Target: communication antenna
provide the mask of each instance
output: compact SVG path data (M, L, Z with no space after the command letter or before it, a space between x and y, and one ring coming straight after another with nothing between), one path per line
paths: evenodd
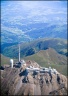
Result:
M19 45L19 63L20 61L20 43Z

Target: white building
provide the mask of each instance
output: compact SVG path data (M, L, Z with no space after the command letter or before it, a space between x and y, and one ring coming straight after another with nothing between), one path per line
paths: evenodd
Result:
M34 67L30 66L26 68L28 71L38 71L43 73L48 72L56 74L58 73L57 70L53 68L53 70L50 66L49 68L44 67L38 68L39 67L36 68L33 66Z
M13 59L10 59L10 67L13 68Z

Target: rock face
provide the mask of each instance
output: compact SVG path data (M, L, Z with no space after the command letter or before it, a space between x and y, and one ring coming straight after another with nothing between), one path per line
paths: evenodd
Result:
M17 68L13 67L15 68L6 67L4 70L0 70L1 72L1 94L4 95L8 95L6 96L11 95L67 95L67 78L63 75L59 73L58 74L50 73L52 74L45 72L46 73L35 72L31 72L27 73L29 72L25 69L22 69L22 72L21 69L22 68ZM35 65L36 65L36 64L34 61ZM33 65L34 67L34 64Z

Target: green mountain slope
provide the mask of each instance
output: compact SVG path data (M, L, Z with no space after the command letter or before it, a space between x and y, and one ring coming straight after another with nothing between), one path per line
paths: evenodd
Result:
M40 51L41 50L45 50L50 47L55 49L58 53L65 55L67 55L67 40L63 39L59 39L58 37L58 39L54 39L50 38L51 39L45 38L41 39L38 39L34 41L27 43L23 43L19 44L21 45L21 57L23 57L27 56L32 55ZM9 46L5 45L8 47L4 47L2 51L2 54L8 57L17 58L18 58L18 43L17 45Z
M44 67L48 67L51 66L52 68L56 68L59 72L65 75L67 75L67 57L63 55L58 54L54 49L50 48L46 50L42 50L35 54L30 56L28 56L23 59L28 60L33 60L37 62L39 64Z
M1 65L8 64L9 64L10 60L11 59L7 57L1 54L0 53L1 59Z

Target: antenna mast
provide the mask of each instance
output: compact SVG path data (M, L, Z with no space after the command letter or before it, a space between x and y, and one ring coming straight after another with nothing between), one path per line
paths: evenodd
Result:
M19 45L19 63L20 61L20 43Z

